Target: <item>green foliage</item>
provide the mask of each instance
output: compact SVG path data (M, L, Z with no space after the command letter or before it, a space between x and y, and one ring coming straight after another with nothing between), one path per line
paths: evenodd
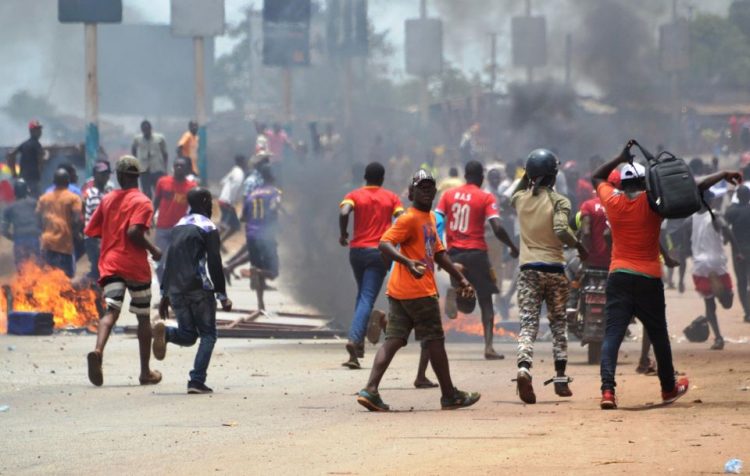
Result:
M696 86L716 86L737 88L750 86L750 38L744 35L733 19L729 19L714 15L698 15L690 26L691 54L690 83ZM749 2L735 2L735 4Z

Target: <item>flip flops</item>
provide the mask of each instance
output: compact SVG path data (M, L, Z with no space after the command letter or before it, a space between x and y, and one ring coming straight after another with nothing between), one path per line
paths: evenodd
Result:
M447 398L445 397L441 397L441 408L444 410L452 410L471 406L480 400L481 396L478 392L465 392L454 388L454 392L452 396Z
M414 387L418 389L426 389L439 387L439 384L433 382L429 380L419 382L417 381L414 382Z
M88 376L91 383L96 386L101 386L103 383L102 360L102 355L96 351L92 351L87 355L88 369Z
M159 383L162 379L162 375L159 371L155 370L151 370L149 376L146 378L139 377L139 381L141 385L154 385Z
M385 328L385 318L386 314L382 310L374 309L371 314L369 319L367 331L366 336L368 341L373 345L378 343L381 335Z

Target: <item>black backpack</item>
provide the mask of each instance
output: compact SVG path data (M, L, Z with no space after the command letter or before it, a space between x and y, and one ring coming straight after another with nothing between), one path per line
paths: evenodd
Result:
M646 159L646 184L648 201L652 210L664 218L671 219L686 218L701 209L703 201L694 177L690 169L684 160L667 151L661 152L656 158L638 143L634 142Z

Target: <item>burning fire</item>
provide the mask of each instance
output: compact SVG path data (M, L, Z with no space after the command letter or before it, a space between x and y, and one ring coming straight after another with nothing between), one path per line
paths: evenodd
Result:
M480 317L474 314L470 315L459 313L457 318L452 320L443 320L443 327L446 332L456 332L465 334L483 336L484 332ZM495 326L494 336L504 336L514 338L518 336L514 333L506 330L502 327Z
M10 293L12 297L12 310L17 311L48 312L53 314L55 328L82 327L87 327L96 322L99 316L99 310L97 306L98 298L97 293L92 289L75 285L61 270L39 265L33 261L29 261L21 265L19 272L9 285ZM0 293L0 303L3 311L0 315L0 331L6 332L5 320L8 309L7 299L4 293Z

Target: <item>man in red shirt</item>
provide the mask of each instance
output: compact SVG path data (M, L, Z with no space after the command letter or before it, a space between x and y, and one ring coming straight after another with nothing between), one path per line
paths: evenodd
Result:
M494 319L494 310L491 295L498 292L495 275L491 268L487 252L487 244L485 240L485 225L488 221L497 239L510 248L512 257L518 257L519 251L502 226L495 197L481 189L484 178L484 169L482 163L472 160L465 165L465 175L466 185L448 190L443 194L435 211L445 217L445 231L448 254L453 262L463 265L465 275L476 291L477 299L480 308L485 340L484 357L489 360L504 359L503 355L497 353L493 347ZM446 297L450 300L455 300L455 290L451 289Z
M151 241L146 234L152 222L153 210L151 202L138 188L138 181L141 170L138 160L132 156L123 156L117 161L116 168L117 178L121 188L105 195L88 222L84 232L89 238L101 238L101 252L99 262L100 283L108 308L99 323L95 350L88 354L88 375L92 384L99 386L103 384L102 361L104 349L112 329L120 314L126 289L131 293L130 311L136 315L138 322L138 335L141 369L139 380L142 385L159 383L162 375L157 371L152 371L149 366L151 346L150 304L151 296L151 270L147 257L147 251L155 261L161 258L161 251Z
M583 202L580 208L581 216L581 241L589 253L585 265L589 268L600 269L609 270L611 252L611 248L610 244L605 237L606 233L609 229L606 213L599 197L595 197Z
M645 170L643 166L632 163L633 157L629 151L635 142L631 140L627 144L621 154L598 168L592 175L592 181L605 208L612 232L612 255L606 293L607 302L605 308L607 322L602 350L601 370L602 394L600 405L602 409L613 409L618 407L615 397L615 376L618 352L631 319L635 315L642 322L653 345L664 404L672 403L689 391L689 382L687 378L675 379L666 315L659 242L662 217L651 209L646 192ZM722 180L732 183L740 183L742 179L739 173L719 172L704 179L697 185L701 193ZM621 164L625 164L621 171L621 192L606 180L610 173Z
M186 215L188 210L187 192L198 185L192 180L186 179L191 170L190 159L183 157L179 157L174 160L172 176L163 176L156 183L153 202L154 211L157 212L155 243L165 254L172 240L172 229L182 217ZM157 277L160 283L164 270L164 263L160 260L157 266Z
M340 205L339 223L340 233L339 244L350 247L350 262L358 288L354 314L346 347L350 359L342 365L352 369L360 368L358 357L364 356L364 340L370 316L388 270L378 249L380 238L391 225L392 219L403 213L403 207L400 200L396 194L382 187L385 171L384 166L377 162L367 164L364 177L366 185L347 194ZM349 240L348 228L349 216L354 211L353 239Z

